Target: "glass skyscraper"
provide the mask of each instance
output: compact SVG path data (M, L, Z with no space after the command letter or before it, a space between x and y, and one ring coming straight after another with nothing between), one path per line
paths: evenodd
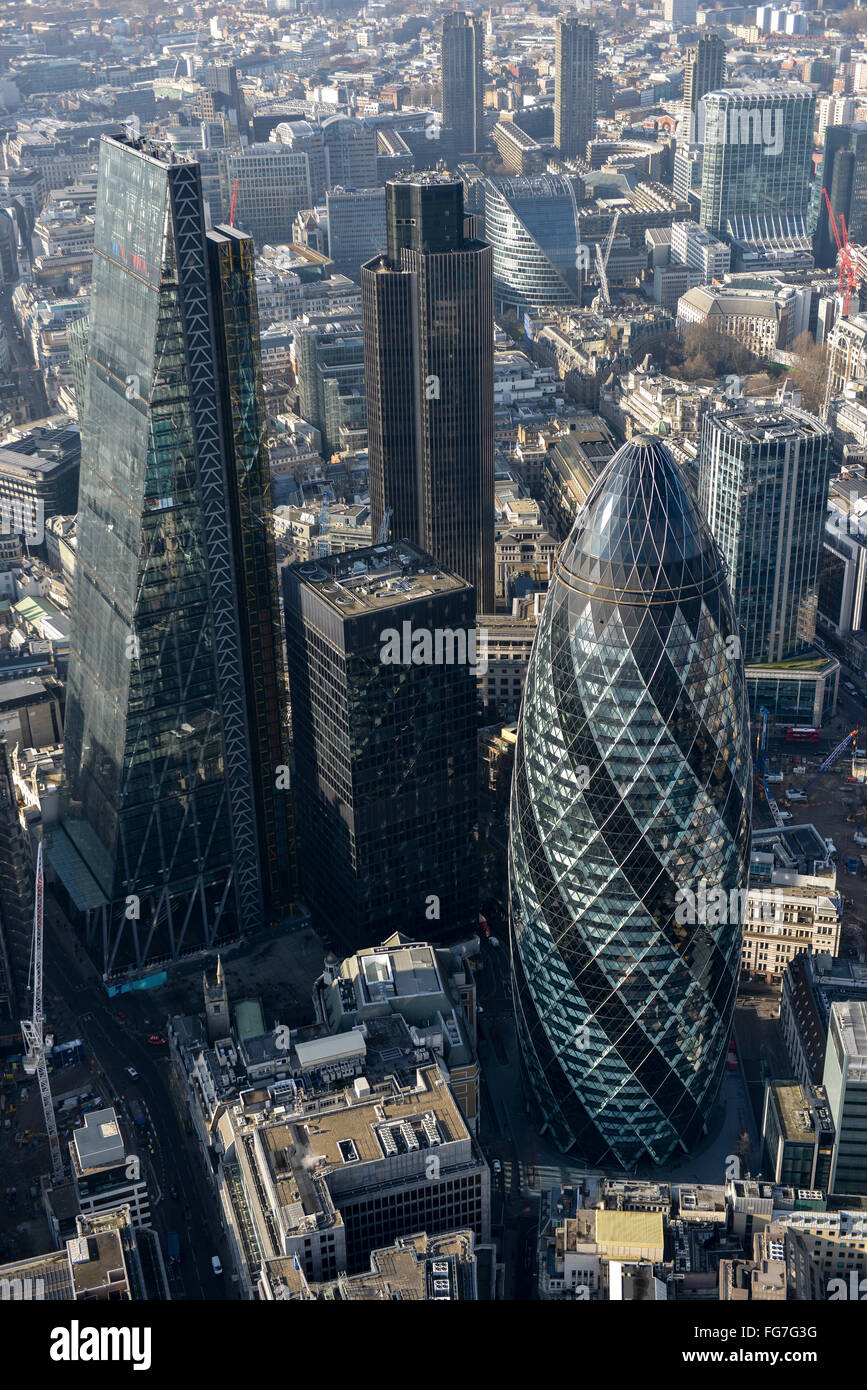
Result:
M700 224L717 235L727 235L733 222L740 233L754 226L758 231L769 217L777 228L788 228L792 235L805 232L810 188L815 95L811 88L798 83L749 82L742 87L722 89L702 97L698 126L704 137Z
M542 175L484 181L485 236L493 250L494 295L497 305L514 309L520 314L577 305L580 292L580 278L577 265L577 233L574 203L565 176Z
M618 451L595 484L560 553L531 656L518 735L511 807L510 886L515 1007L528 1083L554 1141L593 1164L633 1169L644 1160L659 1164L699 1141L719 1090L732 1024L740 955L740 893L746 886L749 854L751 774L744 668L728 640L736 631L722 559L677 464L658 438L638 435ZM699 908L692 923L682 907L703 883L735 895L722 923Z
M66 815L50 838L49 857L73 913L83 918L89 946L106 974L174 957L264 925L267 906L286 907L292 884L288 791L276 788L283 757L285 694L276 590L251 239L228 228L206 233L198 164L166 157L142 141L103 138L96 214L93 289L81 414L82 457L65 740Z
M789 408L763 409L708 414L703 418L699 458L699 496L703 510L728 567L729 581L746 663L777 662L809 645L815 633L830 464L831 431L811 415Z

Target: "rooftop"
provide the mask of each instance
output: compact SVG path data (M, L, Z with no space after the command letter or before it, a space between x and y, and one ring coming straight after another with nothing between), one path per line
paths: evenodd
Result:
M387 609L437 594L466 590L469 586L460 578L441 566L422 550L406 539L395 543L355 550L292 566L291 570L302 584L309 587L334 610L344 617L354 617Z

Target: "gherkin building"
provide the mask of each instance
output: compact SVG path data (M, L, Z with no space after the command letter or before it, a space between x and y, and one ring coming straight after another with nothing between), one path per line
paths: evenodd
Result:
M554 1143L595 1165L633 1171L640 1164L661 1164L696 1145L704 1132L721 1083L732 1025L741 947L740 909L748 880L751 780L747 694L724 563L683 474L659 438L639 435L619 450L599 477L561 550L531 656L520 723L512 792L509 865L513 989L526 1080ZM723 888L731 911L701 912L702 880L706 890Z

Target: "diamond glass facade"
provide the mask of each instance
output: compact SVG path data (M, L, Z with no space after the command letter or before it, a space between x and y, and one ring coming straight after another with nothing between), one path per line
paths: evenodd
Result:
M638 436L616 454L593 489L560 554L531 657L519 730L511 808L510 885L515 1005L527 1077L551 1134L562 1148L576 1148L587 1162L633 1169L640 1161L664 1162L681 1146L687 1150L700 1139L724 1069L738 976L741 932L739 918L717 925L680 923L682 890L700 891L700 881L729 891L746 887L750 829L749 731L743 667L727 641L736 631L721 557L675 462L657 438Z

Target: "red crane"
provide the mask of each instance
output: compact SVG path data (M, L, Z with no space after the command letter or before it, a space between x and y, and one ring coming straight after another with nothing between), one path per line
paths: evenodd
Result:
M843 298L842 317L848 317L852 293L857 284L854 261L844 215L840 213L840 227L842 231L842 239L831 204L827 189L823 187L823 193L838 252L839 262L839 272L838 291Z
M238 191L239 177L235 177L231 198L229 218L229 226L234 228L236 209ZM836 235L836 226L835 228L835 237Z

